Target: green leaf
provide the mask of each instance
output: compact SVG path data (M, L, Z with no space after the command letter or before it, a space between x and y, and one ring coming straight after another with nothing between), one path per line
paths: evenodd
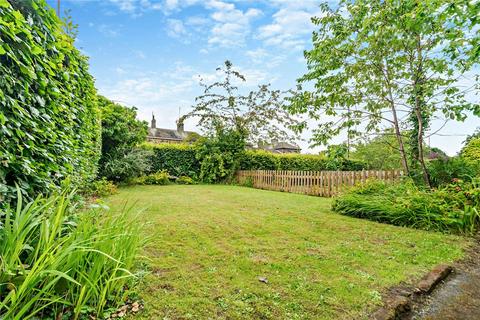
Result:
M0 0L0 8L8 8L10 7L10 3L6 0Z
M38 46L34 46L36 47L33 47L31 51L33 53L31 54L37 55L43 52L42 48Z

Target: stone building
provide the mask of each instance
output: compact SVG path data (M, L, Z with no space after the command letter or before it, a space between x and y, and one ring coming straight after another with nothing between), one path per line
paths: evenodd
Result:
M268 144L260 144L257 149L268 151L274 153L300 153L301 149L298 145L286 142L282 142L274 141L272 143Z
M184 122L181 117L177 122L177 129L156 128L156 119L152 113L152 118L150 127L148 129L147 141L155 143L182 143L188 141L190 142L196 140L193 138L199 135L196 132L184 130Z

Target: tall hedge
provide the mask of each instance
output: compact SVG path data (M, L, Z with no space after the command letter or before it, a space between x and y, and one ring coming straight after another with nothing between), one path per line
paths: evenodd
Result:
M243 170L282 170L305 171L341 170L345 171L352 170L362 170L364 167L363 163L349 160L332 160L320 155L288 154L276 154L264 151L259 151L247 150L240 160L240 168Z
M88 60L74 46L74 40L62 30L62 23L51 8L42 0L21 1L9 0L0 0L0 201L14 197L15 185L19 185L26 196L31 196L39 192L45 193L59 185L67 176L71 176L74 182L79 183L95 177L100 145L100 126L93 78L88 71Z
M318 155L290 154L276 154L265 151L260 151L246 150L239 158L239 168L242 170L286 170L309 171L336 170L363 170L363 163L359 162L346 160L342 162L334 161ZM200 175L200 164L196 157L197 148L193 145L181 144L155 144L145 143L142 148L154 151L151 161L152 165L152 172L163 170L167 170L170 174L178 176L184 175L196 178Z
M172 175L180 177L181 176L188 176L196 179L200 173L200 164L196 157L196 150L193 145L183 144L158 144L144 143L141 148L148 150L152 150L153 154L150 160L151 162L151 169L152 173L162 170L167 170Z

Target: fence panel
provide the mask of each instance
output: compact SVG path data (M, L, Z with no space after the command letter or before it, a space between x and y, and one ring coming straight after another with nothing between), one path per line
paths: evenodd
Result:
M400 170L396 170L380 171L376 170L350 171L310 171L256 170L241 170L236 173L236 177L239 184L249 184L254 188L304 194L326 197L331 197L341 192L346 188L358 184L364 184L368 179L373 178L384 181L391 182L398 180L404 173Z

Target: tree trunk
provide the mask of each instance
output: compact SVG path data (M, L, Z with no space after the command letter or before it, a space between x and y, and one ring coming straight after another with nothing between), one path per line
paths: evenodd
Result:
M402 165L405 175L409 176L410 172L407 157L401 133L399 124L398 117L394 101L390 79L390 74L387 61L384 61L385 69L385 78L388 89L388 96L389 96L388 100L390 104L392 112L393 118L393 122L395 133L399 146L399 150L401 157Z
M430 176L424 160L423 144L424 128L423 122L424 118L422 112L422 107L424 106L425 102L423 98L423 60L422 53L421 40L420 36L417 36L417 65L414 83L413 91L415 95L415 105L414 110L416 118L418 131L417 132L417 159L420 164L422 171L423 179L426 185L431 188Z
M405 150L403 141L398 121L398 117L397 114L396 109L393 103L392 103L391 107L394 120L394 127L395 133L399 146L399 151L401 155L402 165L406 175L408 176L410 173L407 159L407 155Z

